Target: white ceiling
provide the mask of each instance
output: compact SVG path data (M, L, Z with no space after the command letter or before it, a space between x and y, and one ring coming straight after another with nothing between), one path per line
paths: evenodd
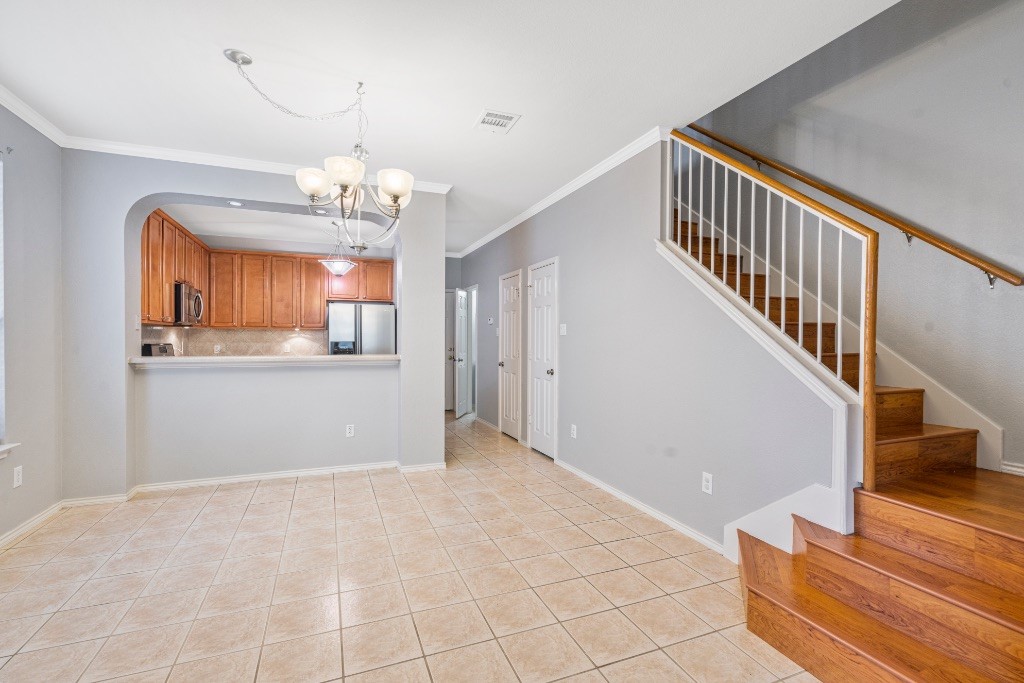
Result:
M460 251L658 125L682 125L697 118L888 7L896 0L849 0L845 2L737 0L519 0L504 2L465 0L340 3L336 0L78 0L3 0L0 83L71 139L69 146L100 140L302 166L320 165L322 157L350 151L355 122L316 123L288 118L257 97L220 53L225 47L244 49L256 59L249 73L269 92L294 110L315 113L347 107L358 79L366 82L370 168L405 167L419 180L454 185L448 196L447 251ZM476 130L472 126L484 106L524 115L507 136Z

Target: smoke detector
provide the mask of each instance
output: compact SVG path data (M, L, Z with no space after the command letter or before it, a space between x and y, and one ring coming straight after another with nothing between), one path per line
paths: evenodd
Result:
M494 109L485 108L476 121L475 128L501 134L507 134L510 130L521 117L521 115L498 111Z

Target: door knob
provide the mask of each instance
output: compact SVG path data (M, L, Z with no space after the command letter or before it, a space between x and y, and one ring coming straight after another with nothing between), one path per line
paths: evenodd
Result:
M546 374L553 376L554 374L554 369L548 369L546 372Z
M504 367L504 362L499 362L498 365L500 367Z
M450 361L451 361L455 360L454 356L450 355L449 355L447 359Z

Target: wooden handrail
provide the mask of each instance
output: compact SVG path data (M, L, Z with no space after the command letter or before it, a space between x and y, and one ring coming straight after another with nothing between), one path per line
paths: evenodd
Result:
M989 261L975 253L946 241L930 232L906 222L833 186L820 181L782 163L758 153L714 132L695 124L689 124L689 128L758 162L793 178L895 227L909 237L914 237L980 269L989 277L992 285L992 278L998 278L1014 286L1021 286L1024 282L1022 276Z

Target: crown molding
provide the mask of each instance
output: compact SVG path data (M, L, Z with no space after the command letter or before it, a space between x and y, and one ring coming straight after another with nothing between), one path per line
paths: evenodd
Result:
M192 151L150 146L99 139L69 136L9 90L0 84L0 104L62 148L106 153L185 163L189 163L265 173L293 176L297 165ZM414 184L414 191L431 193L448 194L453 185L416 180ZM375 175L367 178L371 184L377 184Z
M483 246L562 199L654 144L665 139L670 128L658 126L652 129L532 206L470 245L456 255L460 258L464 257Z

